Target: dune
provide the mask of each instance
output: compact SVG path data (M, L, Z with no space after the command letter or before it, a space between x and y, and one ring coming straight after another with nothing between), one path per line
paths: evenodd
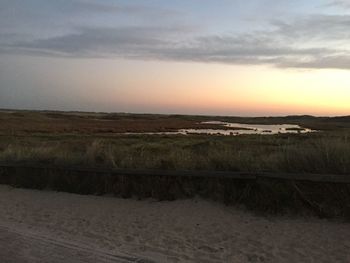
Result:
M180 200L169 202L161 202L150 200L121 199L107 196L84 196L65 193L19 189L0 185L0 262L69 262L211 262L350 262L350 224L346 222L325 220L312 217L270 216L258 216L239 208L200 199Z

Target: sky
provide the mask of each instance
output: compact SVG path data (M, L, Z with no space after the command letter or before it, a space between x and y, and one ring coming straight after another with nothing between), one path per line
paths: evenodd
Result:
M252 116L309 114L319 116L350 115L350 0L189 0L168 1L160 0L0 0L0 108L152 113Z

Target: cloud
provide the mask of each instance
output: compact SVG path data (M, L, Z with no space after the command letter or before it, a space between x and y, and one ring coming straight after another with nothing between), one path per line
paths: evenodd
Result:
M170 16L179 15L179 12L173 10L163 9L159 8L155 10L142 5L135 5L128 3L128 4L117 2L106 2L94 0L71 0L69 5L64 7L66 10L75 14L82 13L92 14L105 13L109 13L123 15L137 15L151 17L155 15L159 17L163 17Z
M312 15L302 19L291 22L273 21L273 24L278 28L275 33L281 37L294 41L299 40L308 41L308 42L317 40L319 41L342 40L348 41L349 37L350 19L350 15Z
M171 37L175 37L176 34L182 34L187 30L183 27L179 28L173 27L169 28L165 27L122 27L118 28L80 28L77 33L70 34L56 37L31 41L24 41L12 43L11 45L5 46L8 50L19 50L23 52L28 52L32 54L50 54L58 56L89 57L123 57L144 59L157 57L173 48L174 42L170 41Z
M339 56L335 55L331 55L329 56L324 56L316 57L313 59L309 61L303 61L298 62L292 61L279 61L279 66L282 67L306 68L314 68L318 69L327 68L348 69L350 69L350 55L345 55Z
M74 31L74 28L82 25L89 26L96 26L110 24L114 24L125 25L129 20L132 24L139 23L143 23L146 19L151 21L155 17L166 21L172 17L178 16L181 14L173 10L169 10L164 8L153 8L141 5L137 5L130 3L123 3L123 1L75 0L62 0L58 1L36 0L30 0L26 1L20 0L4 0L0 2L0 33L20 33L37 37L62 35L62 32L66 33Z
M108 27L76 27L74 32L58 36L36 39L28 41L18 40L3 42L0 46L0 53L25 53L33 55L59 56L70 57L119 57L144 60L150 59L180 61L194 61L208 63L246 64L253 65L268 64L283 68L309 68L318 69L323 68L350 69L349 57L350 47L349 33L350 23L350 15L314 15L291 21L273 20L269 29L237 34L212 34L200 36L194 36L195 30L190 26L183 25L179 26L130 26ZM94 5L98 5L101 11L104 11L105 5L82 1L78 1L87 4L86 8L96 9Z
M346 8L350 8L350 2L347 0L334 0L330 2L327 6L338 6Z
M125 12L136 12L140 11L140 8L128 6L124 6L113 3L98 2L86 0L74 0L76 1L72 1L70 6L69 7L70 11L81 12L95 13L100 12L104 13Z

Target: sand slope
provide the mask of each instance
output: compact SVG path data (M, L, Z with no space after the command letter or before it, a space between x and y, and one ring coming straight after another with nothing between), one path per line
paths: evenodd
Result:
M40 262L63 262L86 262L138 262L142 259L157 262L318 262L350 262L350 223L332 222L315 218L259 217L233 207L226 207L221 204L200 200L181 200L173 202L166 202L127 200L110 197L82 196L64 193L16 189L0 185L0 262Z

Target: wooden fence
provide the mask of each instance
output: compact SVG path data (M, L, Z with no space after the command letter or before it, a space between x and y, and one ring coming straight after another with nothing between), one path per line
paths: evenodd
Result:
M227 178L241 180L255 180L259 178L268 178L285 180L306 181L314 182L343 183L350 184L350 174L324 174L302 173L292 173L270 172L247 172L225 171L215 171L193 170L164 170L142 169L144 170L136 169L122 169L99 167L93 167L69 166L47 165L40 164L18 163L0 163L0 168L10 168L31 169L55 171L64 171L82 173L107 174L112 175L146 176L148 175L152 176L183 177L192 177L215 178Z

